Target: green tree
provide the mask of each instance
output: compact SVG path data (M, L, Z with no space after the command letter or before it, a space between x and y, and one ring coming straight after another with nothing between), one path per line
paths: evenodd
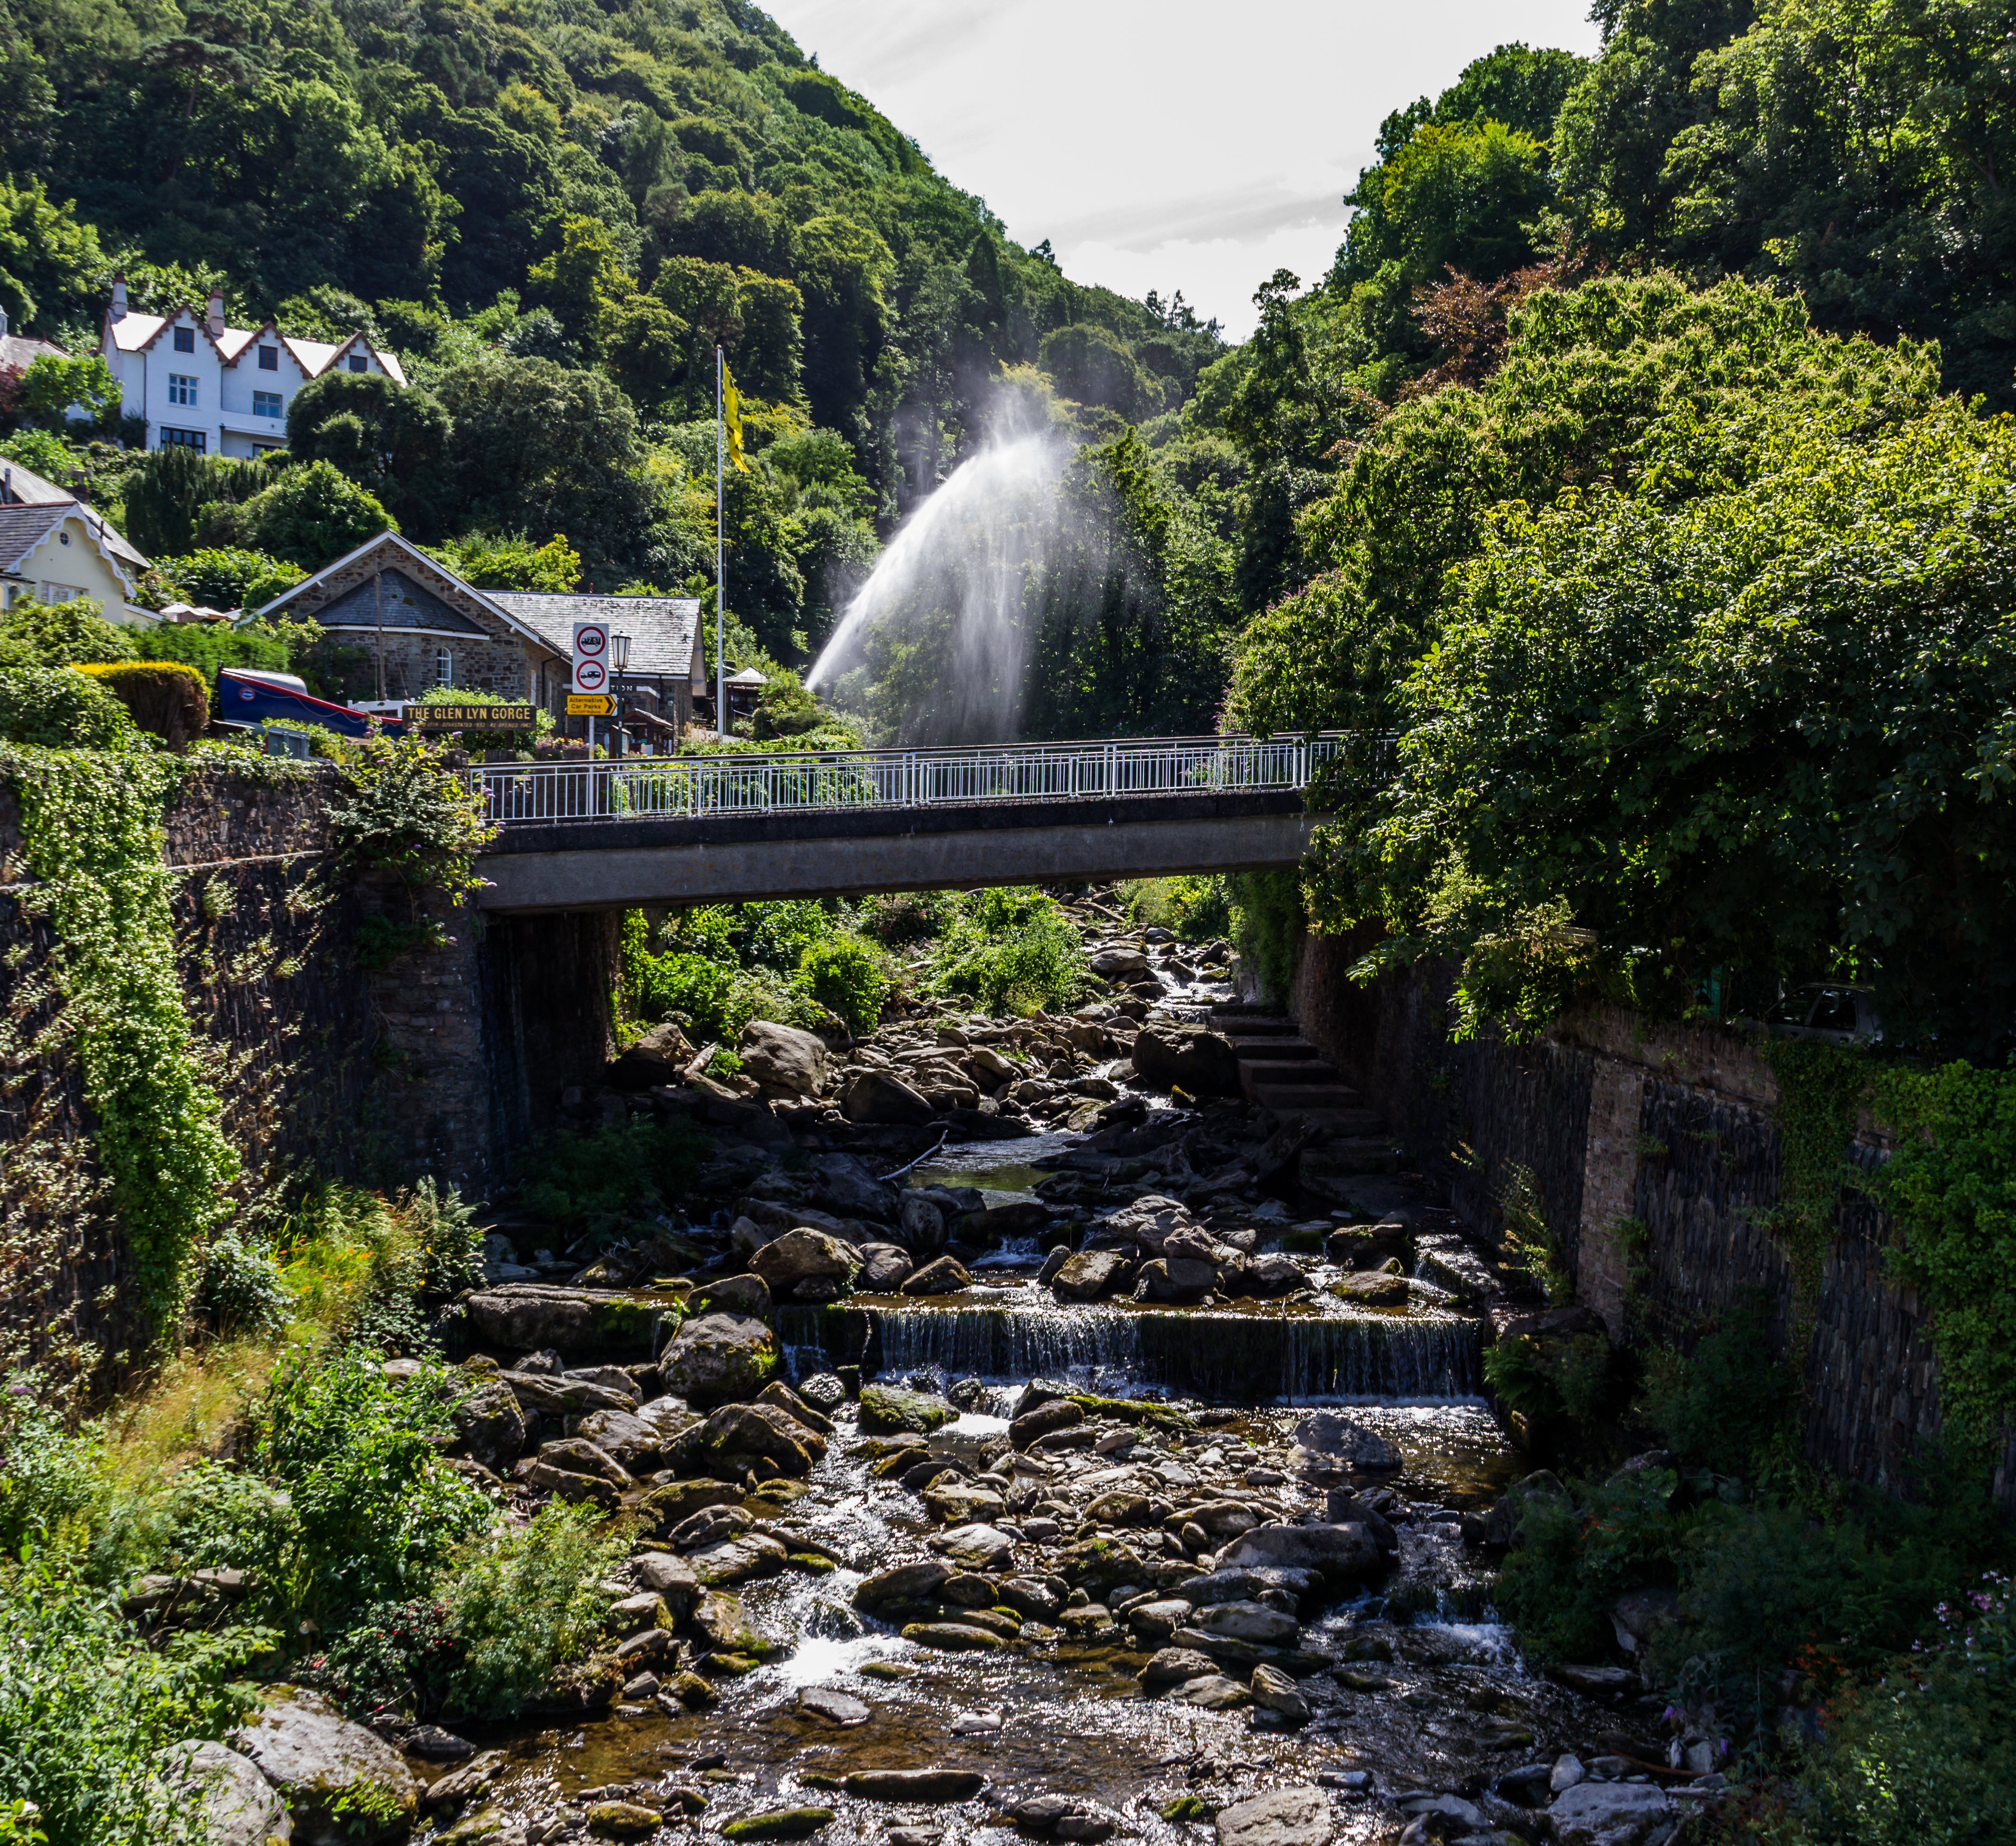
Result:
M380 373L329 372L302 386L289 404L286 425L290 452L302 462L326 461L378 498L408 532L426 537L438 528L441 515L435 499L437 476L447 458L452 429L448 413L434 394L416 385L401 386Z
M205 521L203 530L241 535L247 546L312 572L378 535L399 528L380 501L326 461L317 460L283 471L278 481L242 505L220 510L222 515Z
M0 304L16 333L46 324L85 309L95 277L105 263L95 226L77 218L75 201L52 202L41 178L31 178L20 185L0 172Z

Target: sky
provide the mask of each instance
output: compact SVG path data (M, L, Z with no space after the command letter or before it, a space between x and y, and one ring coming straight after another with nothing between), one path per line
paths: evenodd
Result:
M1025 248L1048 238L1068 276L1134 297L1175 292L1240 339L1254 326L1253 291L1280 268L1311 283L1329 269L1348 216L1341 199L1371 159L1378 124L1388 112L1446 86L1470 60L1507 41L1593 52L1599 38L1582 0L1245 0L1233 8L1177 0L767 0L768 10L826 70L871 99L956 185L983 198Z

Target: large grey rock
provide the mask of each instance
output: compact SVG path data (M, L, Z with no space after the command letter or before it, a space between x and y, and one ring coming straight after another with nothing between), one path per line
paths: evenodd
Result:
M931 1541L934 1546L954 1563L967 1570L982 1573L998 1570L1012 1556L1015 1542L1009 1534L987 1524L976 1523L952 1530Z
M1662 1791L1647 1783L1582 1782L1570 1787L1557 1797L1546 1812L1558 1846L1636 1846L1672 1815L1672 1805Z
M956 1414L952 1405L944 1398L887 1384L863 1385L859 1394L859 1428L862 1434L887 1434L905 1432L923 1435L940 1427Z
M1292 1677L1281 1670L1263 1662L1254 1666L1249 1685L1255 1705L1294 1725L1305 1722L1312 1714L1307 1700L1299 1691Z
M939 1205L913 1191L905 1192L900 1199L898 1222L905 1241L912 1253L926 1260L943 1251L946 1238L945 1213Z
M1055 1297L1061 1302L1081 1303L1093 1301L1123 1285L1131 1278L1132 1264L1122 1252L1113 1250L1084 1251L1067 1257L1051 1279L1049 1286Z
M610 1086L621 1091L635 1092L679 1081L685 1065L692 1060L695 1051L676 1024L668 1022L653 1028L628 1048L610 1066L607 1076Z
M697 1317L722 1311L768 1321L774 1303L769 1285L760 1274L743 1274L725 1277L709 1282L692 1297L693 1313ZM761 1244L743 1253L745 1260Z
M526 1434L526 1418L511 1387L496 1379L483 1380L456 1404L452 1413L456 1449L500 1475L507 1472L523 1451Z
M1307 1785L1294 1785L1269 1791L1221 1809L1215 1819L1218 1846L1326 1846L1331 1836L1332 1825L1327 1799L1321 1788Z
M680 1425L670 1426L621 1412L603 1409L579 1419L575 1426L575 1437L607 1454L632 1475L647 1475L663 1466L667 1446L680 1432ZM688 1427L694 1419L689 1414L683 1421Z
M837 1293L850 1288L862 1264L859 1251L852 1245L821 1231L801 1226L763 1246L748 1259L751 1271L763 1278L775 1296L788 1296L808 1282L835 1283Z
M1301 1419L1291 1433L1294 1445L1312 1456L1330 1458L1353 1467L1378 1470L1397 1469L1402 1464L1400 1450L1376 1432L1337 1410L1319 1410Z
M1215 1286L1218 1272L1211 1264L1184 1257L1154 1258L1143 1264L1136 1275L1134 1293L1136 1300L1178 1303L1201 1302Z
M1150 961L1143 950L1137 946L1123 943L1107 945L1096 949L1089 958L1087 966L1091 972L1104 979L1112 979L1144 975L1150 972Z
M683 1620L698 1603L702 1588L697 1574L688 1561L668 1552L650 1552L638 1556L631 1561L634 1576L643 1590L659 1595L675 1620Z
M418 1808L421 1783L396 1752L374 1732L345 1719L320 1695L289 1686L277 1688L268 1703L231 1740L286 1800L297 1837L308 1846L343 1846L401 1836L410 1826ZM335 1811L339 1798L362 1787L373 1797L369 1808L352 1805L341 1815Z
M1150 1257L1161 1257L1168 1235L1179 1229L1197 1229L1196 1220L1179 1202L1161 1195L1147 1194L1115 1211L1104 1222L1103 1228L1109 1234L1134 1242Z
M683 1325L662 1358L661 1372L668 1390L700 1409L754 1397L776 1372L779 1361L779 1347L771 1330L762 1321L737 1314L716 1312Z
M847 1080L840 1094L841 1108L848 1120L861 1124L923 1125L935 1119L932 1105L922 1094L898 1079L881 1071L857 1070Z
M941 1256L918 1269L902 1284L901 1293L909 1296L939 1296L959 1293L970 1286L971 1278L966 1268L951 1256Z
M1220 1551L1216 1561L1221 1569L1251 1567L1314 1570L1332 1581L1356 1581L1373 1574L1381 1568L1383 1559L1378 1545L1363 1526L1353 1524L1301 1527L1268 1523L1244 1534Z
M844 1217L893 1224L899 1217L901 1201L898 1191L883 1182L859 1157L842 1152L819 1156L813 1163L816 1191L823 1203Z
M284 1799L250 1759L215 1742L191 1740L171 1747L164 1754L163 1779L178 1812L200 1806L204 1835L211 1846L265 1846L290 1841L293 1826Z
M1205 1026L1153 1020L1143 1025L1134 1042L1132 1053L1136 1072L1143 1083L1158 1091L1180 1087L1193 1096L1235 1096L1240 1092L1238 1056L1229 1039Z
M1195 1616L1195 1628L1205 1633L1269 1646L1292 1646L1299 1638L1300 1626L1294 1618L1265 1605L1252 1602L1233 1602L1201 1609Z
M477 1339L488 1345L516 1352L552 1348L564 1354L590 1354L603 1359L649 1358L653 1329L662 1316L678 1304L676 1296L641 1291L604 1291L520 1282L478 1292L465 1303L468 1324Z
M752 1020L740 1033L736 1048L744 1074L770 1094L809 1097L816 1095L823 1086L826 1073L827 1047L811 1033L771 1022Z
M912 1256L897 1245L877 1242L862 1246L862 1267L855 1278L855 1289L864 1293L890 1293L896 1292L913 1271Z
M807 1474L825 1448L823 1438L772 1404L739 1402L720 1406L687 1439L693 1452L712 1473L733 1473L759 1456L773 1462L782 1473L797 1479Z
M1138 1675L1145 1687L1151 1691L1215 1675L1218 1670L1216 1662L1198 1650L1178 1646L1165 1646L1155 1653Z

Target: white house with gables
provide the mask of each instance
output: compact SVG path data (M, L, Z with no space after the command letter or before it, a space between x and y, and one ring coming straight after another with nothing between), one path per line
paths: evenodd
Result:
M407 381L397 355L376 348L361 332L336 344L284 335L271 320L254 330L226 326L221 294L212 293L204 315L185 307L167 316L135 313L128 308L127 284L115 279L101 340L101 354L122 390L124 413L145 415L148 448L184 445L206 453L246 457L284 445L286 409L301 385L331 370L386 375L403 386Z

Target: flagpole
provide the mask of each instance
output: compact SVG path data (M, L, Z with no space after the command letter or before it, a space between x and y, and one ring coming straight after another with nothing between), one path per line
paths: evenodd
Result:
M717 345L717 718L718 740L725 741L728 737L724 643L725 621L725 530L723 511L725 424L723 418L722 348Z

